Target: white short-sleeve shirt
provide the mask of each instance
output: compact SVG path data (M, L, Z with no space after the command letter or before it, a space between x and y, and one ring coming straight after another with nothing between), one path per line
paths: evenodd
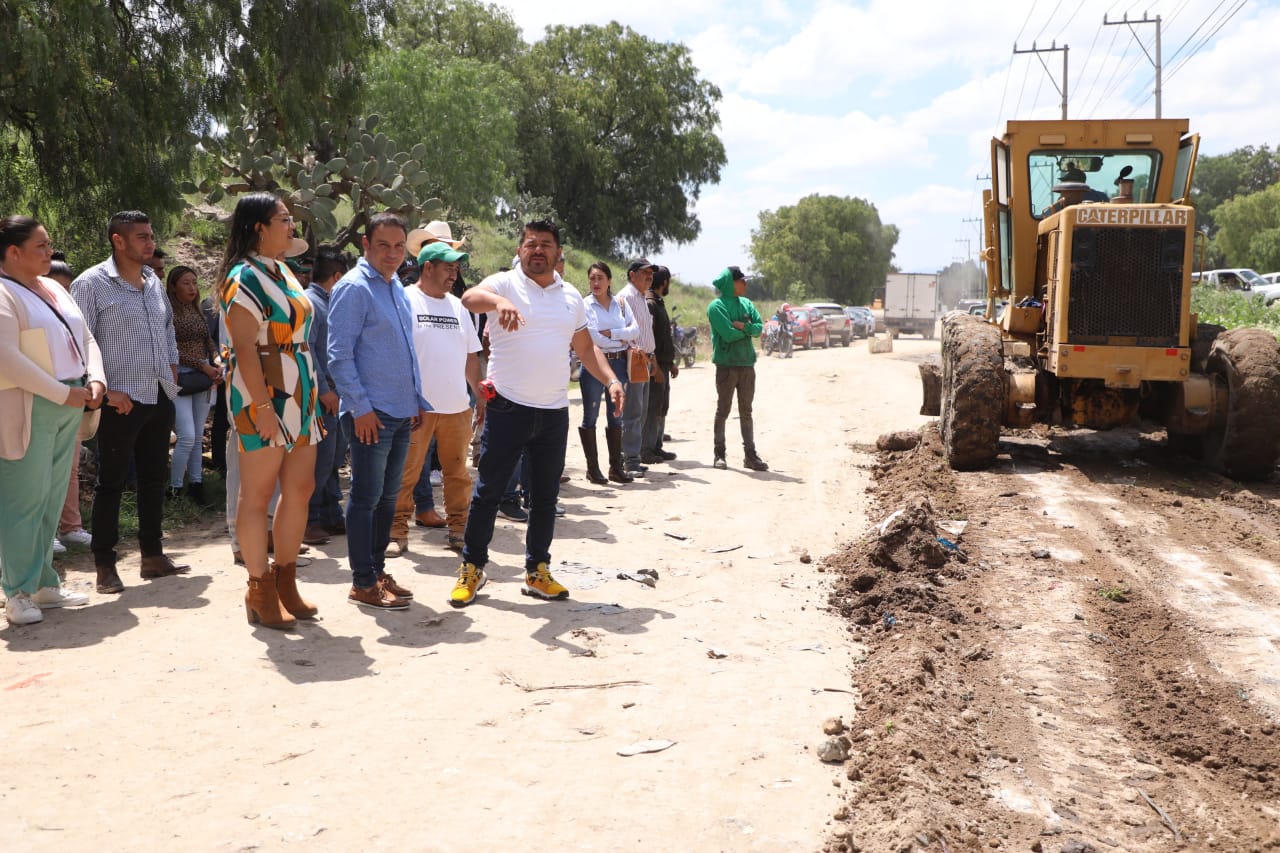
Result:
M536 408L555 409L568 407L569 351L574 333L586 328L585 304L580 294L557 275L552 284L542 288L517 269L488 276L480 285L511 301L526 321L514 331L507 331L500 326L495 312L489 312L486 326L490 341L488 376L502 396L514 402Z
M435 414L455 414L470 409L465 372L467 355L482 349L472 317L457 297L449 293L440 298L429 296L416 285L406 289L413 322L413 343L421 377L423 394Z

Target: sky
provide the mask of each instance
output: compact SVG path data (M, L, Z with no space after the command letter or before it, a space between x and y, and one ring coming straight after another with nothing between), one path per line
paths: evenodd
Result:
M1063 52L1014 55L1013 50L1067 46L1069 118L1154 117L1155 24L1106 25L1102 22L1160 18L1164 118L1187 118L1202 138L1200 154L1222 154L1243 146L1280 143L1280 0L870 0L785 0L703 0L643 5L630 0L490 0L509 10L530 42L542 36L545 26L620 23L654 40L686 44L703 78L721 88L719 134L728 160L718 184L703 187L695 209L703 227L698 240L651 256L687 283L708 284L725 265L752 266L748 246L761 212L787 206L812 193L862 198L876 206L882 221L901 229L893 260L903 272L933 272L980 252L981 193L990 171L990 141L1009 119L1060 118Z

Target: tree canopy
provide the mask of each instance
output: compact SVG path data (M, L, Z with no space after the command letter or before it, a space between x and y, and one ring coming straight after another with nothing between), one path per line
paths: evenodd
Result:
M759 227L752 232L750 247L755 269L765 277L775 299L802 292L807 298L826 297L844 304L863 304L869 301L873 289L883 285L890 267L899 232L896 226L882 224L875 206L863 199L814 194L803 198L794 205L759 213Z
M110 211L137 207L158 216L180 207L176 184L188 170L199 134L219 123L250 123L275 141L305 141L323 117L352 110L359 83L359 71L393 0L148 0L7 0L0 9L0 139L8 153L0 162L0 190L22 207L57 226L63 240L105 240L103 225Z
M1209 240L1205 262L1207 268L1230 266L1269 266L1258 261L1259 249L1246 249L1263 228L1261 211L1268 203L1260 200L1246 204L1233 204L1269 189L1280 179L1280 152L1263 145L1259 147L1248 146L1217 156L1205 156L1198 159L1191 196L1196 208L1197 226L1208 228ZM1272 264L1269 268L1280 269L1280 265Z
M720 89L700 78L685 45L655 42L615 22L605 26L549 27L545 38L534 45L525 60L522 78L531 98L519 121L519 145L524 161L519 188L529 195L550 197L576 241L612 253L657 251L665 242L686 243L696 239L702 226L691 208L704 184L717 182L726 160L723 145L715 133Z

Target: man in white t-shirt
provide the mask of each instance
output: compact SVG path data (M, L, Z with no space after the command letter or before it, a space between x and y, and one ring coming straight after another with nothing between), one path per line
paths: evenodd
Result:
M480 393L481 376L478 355L481 347L472 316L450 291L460 263L470 257L444 242L432 242L423 247L416 258L421 270L417 284L405 290L411 308L413 344L422 380L423 395L433 409L424 416L422 427L411 433L390 537L402 553L408 550L409 521L415 510L413 493L434 436L441 465L449 548L461 551L472 482L466 463L472 432L472 412L467 386L476 394L478 412L483 412L484 400Z
M496 516L509 479L523 452L529 462L529 514L526 542L524 594L551 600L568 598L568 590L552 578L549 567L556 507L569 427L568 401L569 364L565 352L571 345L585 369L608 387L611 403L619 414L626 400L622 386L587 332L584 299L554 271L562 250L557 225L543 220L527 223L521 231L518 268L490 276L462 296L462 304L473 313L487 312L490 343L488 378L481 386L487 400L477 478L464 535L463 560L449 603L457 608L471 603L486 580L485 569Z

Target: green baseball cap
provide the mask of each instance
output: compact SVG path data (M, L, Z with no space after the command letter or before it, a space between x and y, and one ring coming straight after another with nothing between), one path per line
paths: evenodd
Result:
M424 246L417 255L417 261L420 266L430 262L440 262L451 263L469 260L469 254L454 249L446 242L433 242Z

